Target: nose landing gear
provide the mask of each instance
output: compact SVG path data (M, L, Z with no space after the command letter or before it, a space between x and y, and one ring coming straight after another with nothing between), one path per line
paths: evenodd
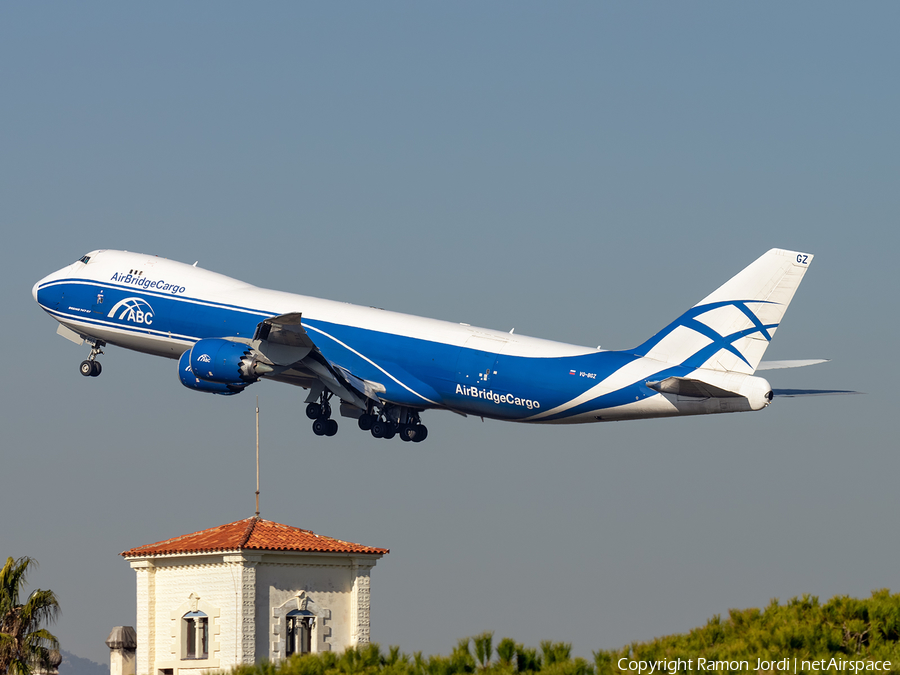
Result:
M82 361L79 368L82 375L88 377L98 377L102 371L102 366L100 362L95 360L98 355L103 353L101 347L106 345L104 341L89 342L91 343L91 351L87 360Z

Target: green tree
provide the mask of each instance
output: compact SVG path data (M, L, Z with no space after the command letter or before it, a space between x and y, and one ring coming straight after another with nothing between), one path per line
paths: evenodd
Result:
M49 668L52 650L58 650L58 640L44 626L54 621L59 613L59 606L55 594L49 590L35 589L23 604L20 599L30 569L37 566L36 560L23 556L16 561L10 556L0 572L0 675L30 675L35 667Z
M506 667L511 667L516 654L516 643L510 638L503 638L500 642L497 648L497 653L500 660L500 665Z
M493 653L492 642L493 632L486 632L473 638L475 646L477 660L481 665L482 669L486 669L492 657Z

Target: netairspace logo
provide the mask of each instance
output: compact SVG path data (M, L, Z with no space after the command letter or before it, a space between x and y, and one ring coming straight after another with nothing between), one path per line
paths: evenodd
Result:
M113 306L107 316L122 321L127 321L138 324L151 325L153 320L154 312L153 308L143 298L132 297L121 300Z
M168 283L163 280L154 280L140 276L129 274L114 273L110 280L120 283L139 287L148 290L152 289L170 293L174 295L184 293L186 289L186 287Z
M473 386L463 386L457 383L455 393L475 398L485 399L496 404L507 404L525 407L530 410L540 408L539 402L535 400L519 398L511 394L500 394L490 390L486 390Z

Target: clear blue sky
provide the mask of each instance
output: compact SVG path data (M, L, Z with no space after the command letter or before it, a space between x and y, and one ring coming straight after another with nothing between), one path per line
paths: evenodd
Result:
M27 3L0 4L0 220L4 246L0 300L7 343L1 399L0 556L31 555L42 563L32 581L58 592L64 614L55 628L65 649L102 662L111 626L134 623L134 574L118 554L125 549L253 515L254 395L262 406L262 516L336 537L391 549L373 575L373 639L408 651L447 652L458 638L485 630L535 645L542 639L571 641L578 655L695 627L714 614L801 594L866 596L872 588L898 588L896 390L898 337L896 261L900 207L899 5L887 2L591 3ZM314 437L302 412L303 390L265 382L232 399L200 395L178 385L175 363L109 348L102 378L85 380L76 367L88 352L60 338L29 295L34 281L95 248L123 248L190 262L265 286L594 346L623 348L636 345L773 245L817 254L766 358L833 358L826 366L769 373L775 387L833 387L863 390L867 396L784 400L757 414L571 427L518 426L432 412L425 445L378 441L346 424L333 440Z

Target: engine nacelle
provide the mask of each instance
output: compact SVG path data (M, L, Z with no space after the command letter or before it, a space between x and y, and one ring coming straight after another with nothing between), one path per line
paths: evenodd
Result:
M224 383L218 382L208 381L198 378L193 372L190 362L190 350L183 353L179 361L179 378L182 384L187 387L202 392L224 395L231 395L239 393L248 385L243 382Z
M272 367L258 361L250 347L242 343L216 338L198 340L189 352L189 362L194 375L202 380L227 384L242 382L247 384L257 381L262 373L271 371Z

